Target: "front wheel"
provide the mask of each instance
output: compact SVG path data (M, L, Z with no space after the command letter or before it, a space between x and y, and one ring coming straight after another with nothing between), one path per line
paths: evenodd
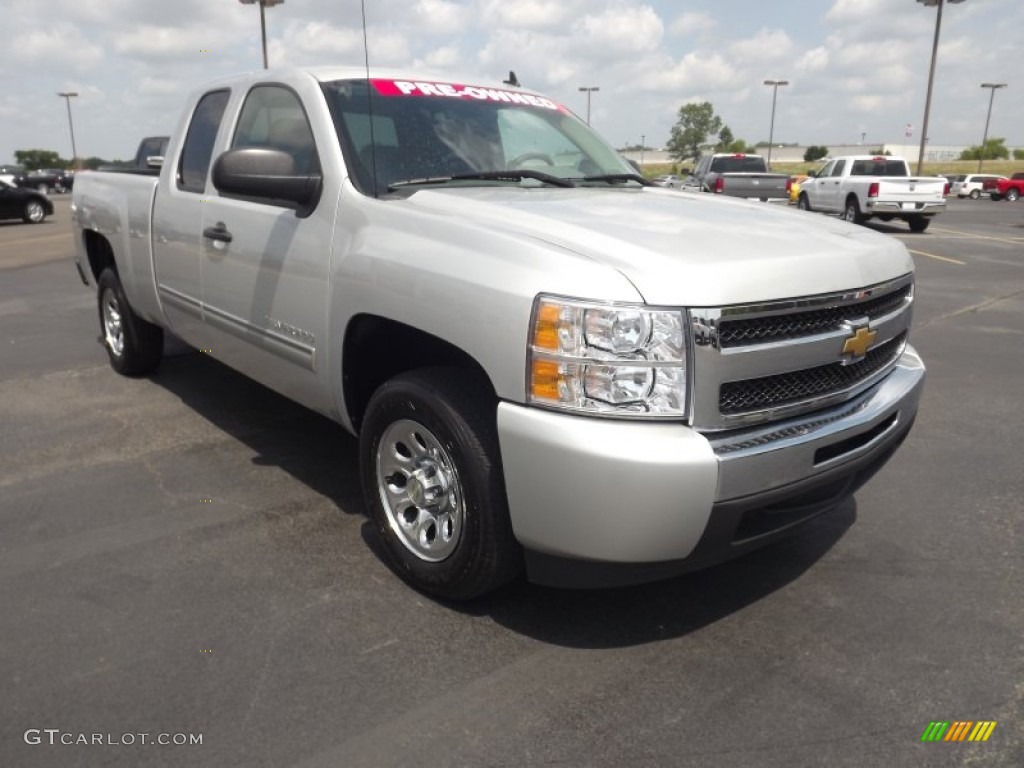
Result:
M924 232L929 226L931 219L928 217L921 215L916 215L908 218L908 225L911 231L911 232L918 233Z
M1005 196L1006 201L1012 202L1016 201L1019 197L1019 192L1015 189L1010 188L1006 193Z
M163 329L136 316L128 302L117 274L111 267L102 272L98 281L99 316L101 331L101 340L107 352L112 367L121 374L131 376L140 376L151 372L157 368L162 358L163 342Z
M797 204L798 209L809 212L812 210L810 205L808 196L805 194L801 194L798 199Z
M507 507L495 421L495 403L485 382L477 382L463 370L437 368L404 373L383 384L370 400L360 435L360 465L365 499L394 571L414 588L447 600L469 600L490 591L515 578L522 569L522 554L513 536Z
M27 223L40 223L45 219L46 211L42 203L37 200L28 200L25 205L22 212L23 221Z

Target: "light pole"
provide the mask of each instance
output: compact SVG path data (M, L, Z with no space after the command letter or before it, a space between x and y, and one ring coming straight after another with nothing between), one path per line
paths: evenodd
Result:
M996 89L1007 87L1007 83L982 83L981 88L990 88L990 98L981 148L979 154L978 169L978 173L981 173L984 154L987 138L994 96Z
M588 126L590 125L591 107L591 93L601 90L596 86L592 86L590 87L579 87L578 91L587 93L587 105L586 122Z
M268 63L266 37L265 8L282 4L285 0L239 0L240 3L248 5L254 4L258 4L260 9L261 37L262 43L263 68L268 69Z
M788 80L773 80L769 79L763 81L763 85L769 85L773 87L773 93L769 140L768 154L766 162L766 166L770 171L773 140L774 123L777 97L777 90L779 86L786 86L789 84Z
M70 99L79 95L77 92L58 92L57 95L64 98L66 103L70 134L72 149L72 167L77 169L77 152L75 144L72 115L70 104Z
M934 77L941 24L943 6L945 2L957 4L965 0L916 0L927 7L937 7L936 21L927 88L926 100L916 174L921 176L922 172L927 138Z
M642 134L641 138L640 161L640 165L642 166L644 162L645 139L645 135Z

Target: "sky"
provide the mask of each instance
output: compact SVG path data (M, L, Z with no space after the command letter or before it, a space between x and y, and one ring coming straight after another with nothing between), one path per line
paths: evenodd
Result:
M601 89L591 94L591 125L614 145L664 146L681 105L709 100L736 137L751 143L768 139L772 94L764 79L787 79L790 85L778 89L774 135L775 141L820 144L897 143L919 142L937 10L912 0L424 0L365 0L369 65L497 83L513 69L524 86L544 93L583 116L587 108L583 86ZM13 162L15 149L52 149L69 158L72 153L66 104L57 92L78 92L71 105L78 156L130 159L141 136L170 133L189 92L210 78L261 68L259 9L235 0L0 0L0 163ZM979 144L990 99L981 82L1005 82L1009 86L996 92L989 135L1005 137L1009 146L1024 146L1024 0L948 0L944 10L929 132L930 145ZM363 65L364 53L359 0L288 0L266 11L270 66Z

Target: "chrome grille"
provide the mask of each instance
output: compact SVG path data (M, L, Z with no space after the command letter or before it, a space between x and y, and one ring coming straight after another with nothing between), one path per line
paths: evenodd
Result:
M881 380L896 365L906 341L911 322L914 292L912 273L893 280L834 293L798 297L767 302L689 309L689 323L692 342L692 424L699 430L713 432L772 422L848 401ZM850 339L863 332L865 322L874 337L874 345L861 360L851 363L847 348Z
M909 284L889 294L858 303L790 314L744 319L722 320L719 325L718 335L720 347L725 348L789 340L840 329L843 321L863 318L876 319L899 309L913 290Z
M861 362L847 365L838 362L799 371L740 381L723 383L720 389L719 409L722 414L729 415L774 408L799 402L826 394L832 394L853 388L893 362L902 351L905 333L870 350Z

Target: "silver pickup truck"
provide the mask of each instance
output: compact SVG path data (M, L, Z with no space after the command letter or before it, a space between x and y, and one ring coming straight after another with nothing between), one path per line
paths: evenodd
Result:
M924 365L908 342L914 296L913 263L902 243L862 228L743 201L688 195L651 186L566 107L531 91L388 72L338 68L271 71L221 80L194 91L172 136L159 177L97 172L83 174L73 191L76 262L83 281L97 289L101 340L115 370L141 376L158 368L165 329L243 373L336 421L358 436L366 505L395 571L416 588L447 599L472 599L526 572L535 582L572 586L619 584L659 578L747 552L840 503L884 463L911 428L924 382Z
M735 197L757 199L764 201L775 199L788 199L791 187L791 176L769 172L764 158L760 155L739 153L720 153L705 156L700 159L687 184L699 191Z

